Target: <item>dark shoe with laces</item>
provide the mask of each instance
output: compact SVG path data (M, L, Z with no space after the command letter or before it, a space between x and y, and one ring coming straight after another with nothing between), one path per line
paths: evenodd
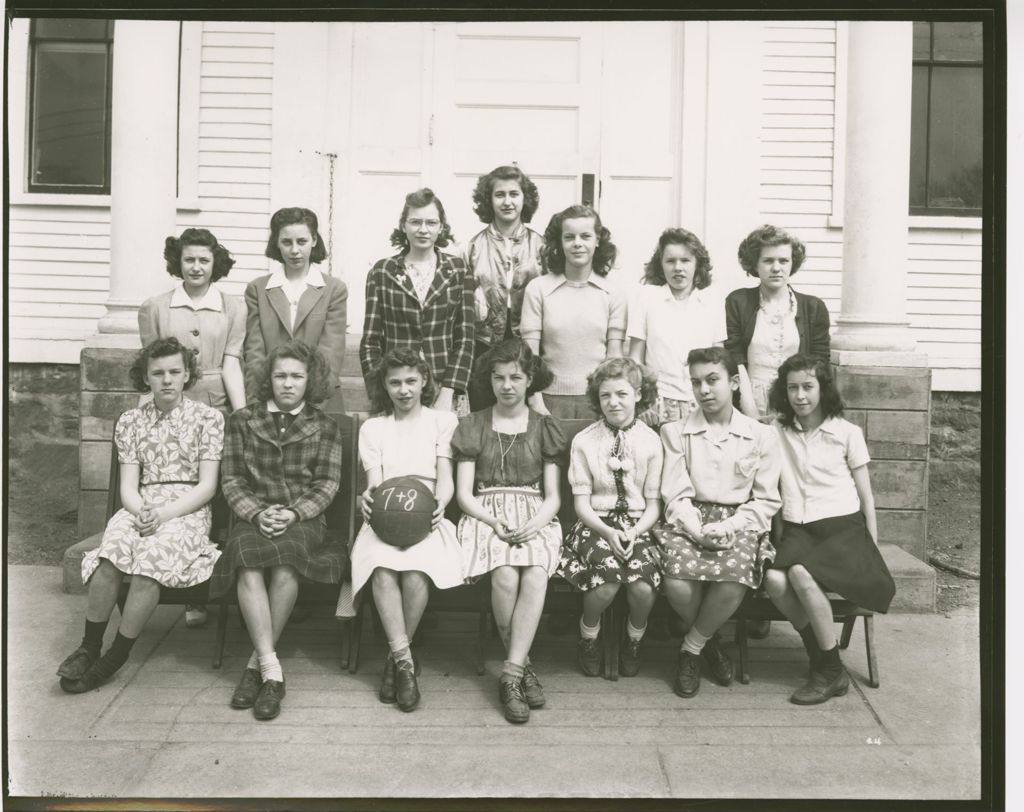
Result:
M640 669L641 653L641 640L633 640L627 636L623 640L620 647L620 666L619 670L621 675L627 677L632 677L637 675Z
M262 678L259 670L247 667L244 671L242 677L231 698L230 703L231 707L238 709L246 709L254 707L262 682Z
M525 667L522 682L523 691L525 695L527 703L530 709L537 709L543 707L546 701L541 684L531 664Z
M518 724L528 722L530 714L530 708L523 689L522 680L503 675L499 680L499 694L503 709L505 718L510 722Z
M110 676L102 671L97 669L97 665L100 661L96 660L79 680L73 680L62 678L60 681L61 689L68 693L77 694L86 693L99 687L108 680Z
M255 718L259 720L271 720L280 714L281 702L286 692L284 681L272 680L263 680L253 707Z
M700 672L701 668L700 657L684 650L679 652L676 676L673 687L675 693L681 697L688 698L695 696L698 692L700 687Z
M725 687L731 685L734 675L733 663L721 647L721 641L716 633L706 642L701 655L708 664L712 675L716 682Z
M395 663L395 675L396 697L398 707L405 712L410 712L418 706L420 699L420 694L415 673L415 665L411 662L404 660Z
M580 637L578 644L578 660L581 668L585 675L592 677L600 676L602 672L602 652L599 643L600 637L593 639Z
M791 703L801 705L812 705L824 703L833 696L841 696L846 694L849 688L849 677L845 668L841 668L833 674L822 670L814 670L811 674L810 679L793 693L790 698Z
M74 681L80 680L99 657L99 651L90 650L84 646L81 646L61 663L56 673L60 677L67 680Z
M395 670L396 666L392 654L388 653L386 657L385 663L378 695L380 702L388 704L392 704L396 702Z

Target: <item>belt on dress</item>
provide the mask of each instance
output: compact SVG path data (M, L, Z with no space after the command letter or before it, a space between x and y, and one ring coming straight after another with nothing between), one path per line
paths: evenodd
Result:
M152 485L175 484L197 485L200 483L197 481L173 480L162 480L164 481L146 482L141 483L144 485Z

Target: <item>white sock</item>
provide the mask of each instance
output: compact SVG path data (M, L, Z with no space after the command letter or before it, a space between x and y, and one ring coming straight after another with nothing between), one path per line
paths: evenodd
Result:
M411 652L409 639L407 635L403 635L395 639L387 642L393 658L397 662L401 660L413 662Z
M646 623L643 627L639 628L634 627L631 620L627 619L626 630L627 635L630 640L638 642L642 639L646 631L647 626Z
M259 667L263 681L269 680L283 681L283 671L279 660L275 651L267 655L258 657Z
M599 617L597 624L593 627L587 626L581 616L579 624L580 635L585 639L596 639L599 634L601 626L601 622Z
M260 670L259 659L257 652L254 649L251 655L245 668L255 670Z
M681 649L695 655L699 655L710 636L704 636L698 631L694 624L685 635Z

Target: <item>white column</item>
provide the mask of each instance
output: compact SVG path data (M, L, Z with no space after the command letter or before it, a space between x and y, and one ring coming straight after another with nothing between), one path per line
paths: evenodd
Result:
M89 345L138 346L137 309L143 300L168 288L170 283L162 257L164 239L176 231L176 184L179 26L177 21L118 20L115 24L112 79L111 250L110 289L106 312L99 322L100 337Z
M907 267L912 59L912 22L849 22L849 29L842 294L841 311L832 341L833 349L878 352L912 352L915 347L907 319Z

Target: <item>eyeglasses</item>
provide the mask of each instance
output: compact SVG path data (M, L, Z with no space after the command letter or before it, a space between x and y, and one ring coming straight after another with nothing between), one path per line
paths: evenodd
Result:
M441 224L440 220L433 219L429 220L415 219L408 219L405 224L415 230L418 230L425 225L428 230L435 230L439 228Z

